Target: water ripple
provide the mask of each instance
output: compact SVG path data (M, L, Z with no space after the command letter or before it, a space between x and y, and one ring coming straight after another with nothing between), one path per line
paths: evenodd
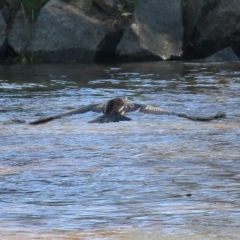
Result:
M0 164L0 231L4 239L42 239L90 239L237 239L239 235L240 200L239 187L239 118L239 86L240 73L236 64L179 63L161 62L157 63L119 64L115 66L87 65L36 65L29 67L15 65L4 68L0 74L1 107L0 122L1 127L0 140L1 151ZM25 124L13 124L9 120L14 117L30 120L55 114L83 105L104 101L116 96L127 96L134 101L166 108L179 112L208 115L225 109L228 118L208 123L194 122L172 116L154 116L137 113L129 114L133 121L107 124L87 124L89 120L95 118L98 114L90 113L62 118L44 125L32 126Z

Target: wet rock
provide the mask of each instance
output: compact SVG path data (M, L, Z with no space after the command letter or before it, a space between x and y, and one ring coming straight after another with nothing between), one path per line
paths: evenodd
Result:
M142 60L153 59L162 59L166 60L172 58L179 58L182 54L182 45L183 31L181 11L181 0L174 0L170 1L160 0L148 0L146 5L146 0L139 0L138 4L135 9L132 23L124 34L117 48L117 52L120 57L126 57L132 59Z
M234 61L239 61L239 59L234 52L231 47L228 47L224 49L219 51L218 52L214 54L209 57L205 58L205 60L210 61L221 62L225 61L229 62Z
M240 56L240 44L239 46L240 38L240 26L239 22L240 6L239 2L234 0L224 0L219 2L217 6L199 23L192 41L193 47L193 53L196 58L204 58L216 52L229 46L234 50L238 57Z
M25 56L32 57L36 60L40 60L50 62L94 60L97 52L102 50L99 47L100 43L105 46L102 42L108 34L109 34L113 31L90 18L70 5L57 0L50 0L41 10L35 24L33 25L29 24L24 16L20 11L17 17L17 21L15 21L9 35L9 43L17 53Z
M6 30L7 26L4 18L1 13L0 15L0 56L1 58L4 57L4 56L6 52L6 46L7 48L6 39Z

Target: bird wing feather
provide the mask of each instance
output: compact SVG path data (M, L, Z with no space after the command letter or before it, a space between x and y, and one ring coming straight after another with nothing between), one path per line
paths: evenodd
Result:
M32 124L42 124L53 120L67 116L69 116L75 114L82 114L90 111L97 112L103 112L107 104L107 102L103 102L105 103L97 104L92 104L80 107L80 108L75 109L65 112L61 114L56 115L45 118L41 118L41 119L34 121L28 123Z
M174 112L169 110L157 107L156 107L149 105L140 104L138 103L134 103L128 100L124 100L124 110L122 111L129 112L135 111L139 110L139 112L146 113L146 114L163 115L176 115L178 114Z
M178 114L174 112L169 110L158 107L151 106L149 105L145 105L147 106L142 106L144 107L140 108L139 112L148 113L146 114L162 115L176 115Z
M176 112L161 108L147 105L141 108L140 108L139 112L140 112L157 115L172 115L184 118L186 118L193 121L209 121L217 119L226 117L226 115L223 111L222 113L221 111L214 115L210 116L193 116L186 114L180 113L176 113Z

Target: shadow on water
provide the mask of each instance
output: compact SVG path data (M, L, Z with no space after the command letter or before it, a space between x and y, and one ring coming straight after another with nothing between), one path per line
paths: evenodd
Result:
M81 64L47 65L24 65L0 66L0 150L0 232L3 239L238 239L239 233L240 203L239 180L239 146L240 72L238 63L213 64L193 63L157 62L153 63L135 63L111 65L85 65ZM159 116L145 115L137 112L129 114L133 121L107 124L87 124L98 114L90 113L63 118L38 126L11 123L10 119L17 118L32 120L58 113L87 104L105 101L116 96L127 96L135 102L150 104L179 112L208 115L222 110L227 113L227 118L206 123L189 121L171 116Z

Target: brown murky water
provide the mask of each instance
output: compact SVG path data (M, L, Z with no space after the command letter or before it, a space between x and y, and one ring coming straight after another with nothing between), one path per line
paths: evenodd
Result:
M216 64L160 62L155 63L120 64L114 65L28 65L0 66L0 231L1 239L150 239L240 239L240 148L240 63ZM133 121L107 124L87 124L98 114L90 113L63 118L43 125L35 126L11 123L10 119L15 118L30 120L59 113L87 104L101 102L117 96L126 96L136 102L150 104L179 112L208 115L223 110L228 114L226 119L209 122L195 122L171 116L158 116L146 115L136 112L128 115Z

